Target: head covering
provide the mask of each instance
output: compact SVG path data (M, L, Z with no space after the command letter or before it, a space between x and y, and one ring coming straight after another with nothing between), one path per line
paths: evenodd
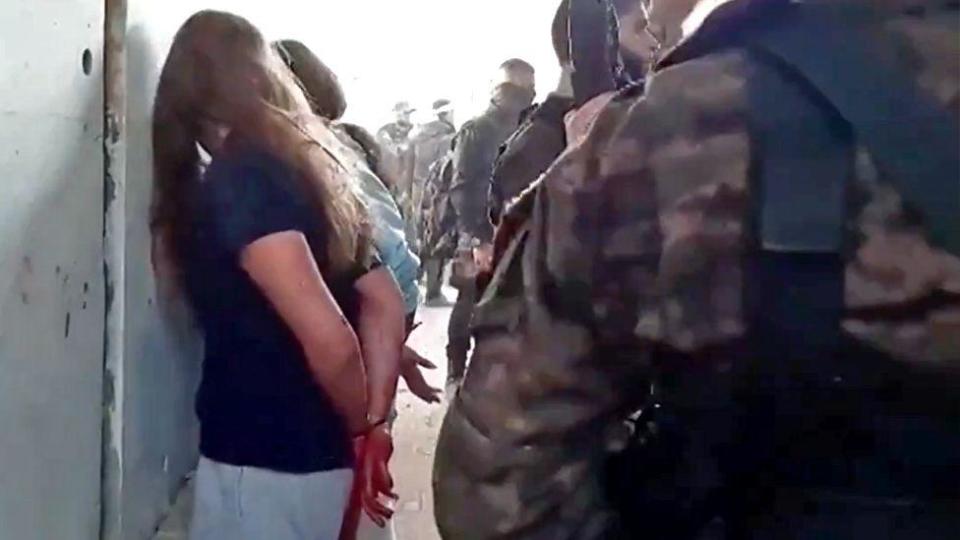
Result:
M397 102L393 108L393 112L399 114L407 114L415 112L416 109L412 107L410 103L406 101Z
M436 114L441 114L451 112L453 111L453 106L450 100L446 99L437 99L432 105L433 112Z

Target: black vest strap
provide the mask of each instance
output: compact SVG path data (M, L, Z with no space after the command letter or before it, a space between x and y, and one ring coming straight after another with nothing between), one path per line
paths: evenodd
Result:
M867 11L842 11L823 5L790 4L784 11L778 24L765 25L747 37L748 42L780 58L811 84L853 128L858 141L868 149L879 168L909 204L921 211L934 242L960 256L960 130L950 115L936 99L917 88L910 77L876 60L872 49L877 46L877 37L867 34L872 15Z
M913 81L894 66L884 65L876 51L889 46L869 31L878 28L877 14L867 1L861 5L811 1L763 0L735 0L723 4L707 17L699 29L664 58L660 68L724 49L735 48L758 49L778 58L799 77L808 83L851 128L859 142L869 150L880 170L910 205L922 212L934 242L956 255L960 255L960 130L947 110L933 97L916 87ZM763 205L771 205L766 217L775 214L774 208L790 208L790 202L767 197ZM783 238L763 238L774 243L783 243ZM764 232L778 231L778 227L761 227ZM793 212L809 211L794 204Z

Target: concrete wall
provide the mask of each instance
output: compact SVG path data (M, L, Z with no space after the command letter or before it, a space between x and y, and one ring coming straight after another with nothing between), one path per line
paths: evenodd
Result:
M187 0L174 1L183 16L171 15L171 6L145 0L131 1L128 46L126 124L119 132L124 153L110 193L122 207L121 261L109 282L116 284L114 309L120 313L118 355L123 365L104 378L105 297L103 113L104 0L4 0L0 6L0 250L0 540L91 540L101 536L137 540L149 538L187 473L195 465L197 449L193 401L200 365L200 344L184 313L161 313L149 259L148 209L151 195L150 110L160 63L175 29L192 7ZM117 422L107 422L106 459L101 458L104 406L115 411ZM105 488L101 499L101 473L117 488ZM86 49L88 72L83 69Z
M100 514L99 506L104 302L102 259L102 104L101 63L103 12L102 2L67 0L38 0L3 0L0 6L0 266L0 538L12 540L89 539L97 536Z
M157 2L148 0L130 0L127 30L127 96L125 138L125 277L122 426L122 493L119 511L120 530L108 531L106 537L136 540L150 537L182 483L184 476L195 466L197 454L197 432L193 404L201 360L200 342L186 312L159 296L150 261L150 241L148 217L152 191L151 112L158 75L167 49L179 22L170 13L189 11L192 1Z

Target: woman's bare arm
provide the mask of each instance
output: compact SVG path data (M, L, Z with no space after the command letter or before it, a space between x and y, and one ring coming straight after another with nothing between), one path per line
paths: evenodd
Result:
M266 296L303 347L310 371L344 417L352 433L360 432L366 427L367 403L366 383L360 347L357 336L346 319L323 278L304 235L296 230L267 235L249 244L240 254L241 265Z
M360 313L357 328L367 375L368 411L372 420L376 421L389 418L395 396L406 332L405 307L399 288L389 271L383 267L370 272L358 280L355 286L360 295Z

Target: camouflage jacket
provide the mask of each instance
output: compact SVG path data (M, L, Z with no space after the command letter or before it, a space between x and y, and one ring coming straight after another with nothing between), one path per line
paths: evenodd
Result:
M412 126L395 122L383 126L377 133L376 137L382 151L382 165L384 172L388 177L383 179L391 188L404 211L405 217L410 215L410 191L413 183L415 155L410 137Z
M422 126L415 132L412 143L415 151L415 164L414 177L419 184L425 183L429 175L431 167L438 161L444 158L448 153L453 139L456 134L456 130L453 125L440 120L436 120Z
M583 108L568 126L569 147L535 186L521 197L516 216L507 215L512 235L500 239L502 254L491 282L475 312L474 331L477 343L467 376L446 417L438 445L435 478L437 520L443 537L457 540L617 538L617 520L599 480L611 435L649 383L657 350L664 347L696 356L714 346L742 338L746 330L743 296L743 254L747 248L751 164L763 146L751 136L747 81L762 77L783 103L807 101L807 95L744 49L728 48L663 69L647 80L647 89L605 96ZM865 152L860 152L855 168L858 207L848 212L852 246L846 252L846 305L851 314L864 307L876 308L869 320L848 316L843 327L852 338L907 365L956 372L960 365L960 260L933 246ZM956 6L919 0L874 1L879 12L873 29L893 52L890 58L920 89L936 97L955 121L960 121L960 44ZM929 297L952 298L947 302L925 302Z
M426 259L447 259L453 257L456 251L457 243L457 219L450 200L450 189L453 176L452 164L449 151L447 157L434 163L431 169L424 186L424 194L421 204L421 212L423 220L421 228L423 237L421 248L421 254Z

